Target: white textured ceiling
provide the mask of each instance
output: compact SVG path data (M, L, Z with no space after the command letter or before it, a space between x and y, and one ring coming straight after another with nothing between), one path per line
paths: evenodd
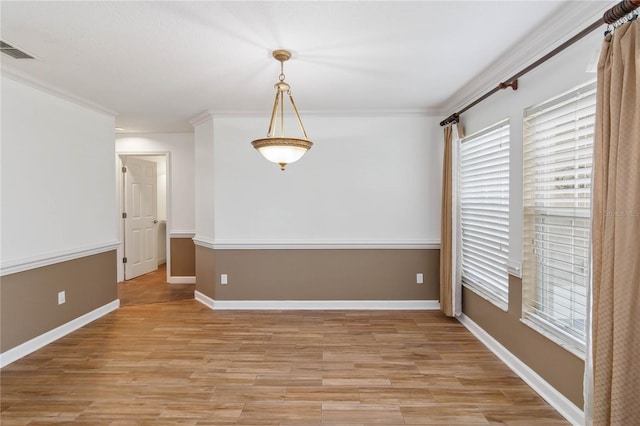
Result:
M280 65L270 56L273 49L284 48L294 51L294 58L285 64L285 73L302 113L341 112L440 111L448 99L522 39L562 8L563 1L441 1L261 2L105 1L39 2L2 0L1 5L1 39L37 57L35 61L19 60L1 54L3 69L35 80L117 112L116 125L131 131L191 131L188 120L205 110L229 114L269 114Z

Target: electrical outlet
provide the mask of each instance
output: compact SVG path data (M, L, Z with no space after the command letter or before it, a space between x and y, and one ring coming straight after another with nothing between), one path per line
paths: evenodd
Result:
M226 285L228 282L227 274L221 274L221 283L222 285Z
M423 273L417 273L416 276L416 283L419 284L423 284L424 282Z
M65 303L66 301L66 295L65 291L62 291L58 292L58 305L61 305Z

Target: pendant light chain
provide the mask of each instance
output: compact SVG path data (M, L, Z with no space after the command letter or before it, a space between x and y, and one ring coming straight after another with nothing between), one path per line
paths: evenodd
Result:
M281 138L285 138L284 117L284 93L280 91L280 132ZM284 71L284 60L280 60L281 70L279 77L279 82L284 82L285 78Z
M283 69L284 65L284 61L281 60L280 63L281 67L281 71L279 77L279 81L281 81L281 82L285 80L284 70Z

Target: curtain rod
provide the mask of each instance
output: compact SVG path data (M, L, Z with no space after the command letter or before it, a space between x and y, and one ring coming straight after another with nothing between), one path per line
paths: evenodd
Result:
M510 87L516 91L518 87L518 79L567 48L590 33L595 30L603 24L612 24L629 13L640 7L640 0L623 0L604 13L602 17L556 48L508 79L478 98L440 122L440 126L445 126L459 121L459 116L471 108L499 91Z

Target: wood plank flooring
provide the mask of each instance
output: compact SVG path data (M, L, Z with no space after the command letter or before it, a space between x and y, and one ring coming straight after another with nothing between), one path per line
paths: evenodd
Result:
M178 300L194 299L195 284L168 284L166 281L166 264L161 264L157 270L133 279L119 283L117 290L121 306L126 306L153 303L157 303Z
M41 425L59 423L93 425L152 425L163 424L214 425L240 424L249 425L406 425L567 424L559 415L457 322L437 312L413 311L212 311L194 300L179 301L123 307L1 370L1 425Z

